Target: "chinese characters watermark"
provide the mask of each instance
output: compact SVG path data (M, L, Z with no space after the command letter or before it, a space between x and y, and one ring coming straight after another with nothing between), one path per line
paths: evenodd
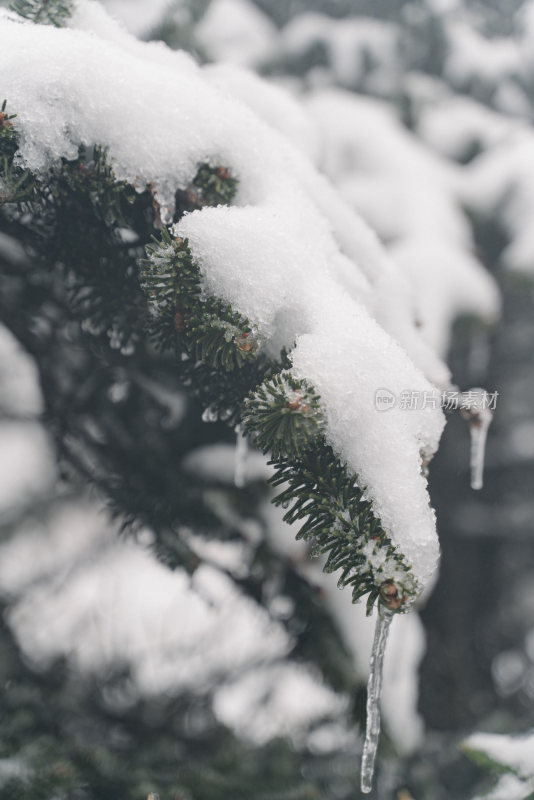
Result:
M489 392L478 389L465 391L455 390L404 390L397 394L386 388L378 388L375 393L375 406L378 411L384 412L396 407L402 410L420 410L441 408L445 411L467 409L473 412L485 410L495 411L499 391Z

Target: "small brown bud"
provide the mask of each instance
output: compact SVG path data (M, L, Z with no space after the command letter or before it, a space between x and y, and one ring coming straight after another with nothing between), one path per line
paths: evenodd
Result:
M295 392L292 400L287 402L286 407L292 410L296 410L301 408L301 404L302 396L299 392Z
M400 608L407 599L404 597L399 597L397 589L393 581L385 581L380 588L380 594L385 606L390 610L394 611Z
M243 332L236 340L236 345L239 350L243 352L248 352L252 349L252 344L249 340L249 333Z

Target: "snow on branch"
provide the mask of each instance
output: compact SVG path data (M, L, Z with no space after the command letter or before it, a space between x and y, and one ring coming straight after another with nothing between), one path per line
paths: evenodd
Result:
M396 407L384 414L375 406L375 393L382 387L398 395L405 390L430 394L436 389L423 372L447 382L447 369L429 352L427 361L413 318L408 291L395 296L382 290L386 282L402 288L404 282L368 227L349 209L301 152L228 93L218 89L215 80L184 54L136 42L111 21L103 26L103 9L91 0L80 1L71 23L86 30L20 24L10 12L0 11L2 91L15 112L19 149L14 161L40 178L62 159L76 159L80 147L104 146L119 180L135 186L138 191L151 190L172 239L186 241L198 274L200 300L226 304L238 320L241 333L222 331L224 342L239 345L239 336L249 333L241 321L246 320L261 346L257 358L280 360L286 351L285 365L294 380L307 382L319 396L324 427L324 443L353 477L354 489L371 505L384 533L420 591L436 567L438 552L434 513L430 506L421 462L436 451L445 419L438 404L406 411ZM222 164L237 181L232 205L198 205L178 219L175 194L195 185L201 164L215 169ZM374 552L368 555L372 569L379 569Z

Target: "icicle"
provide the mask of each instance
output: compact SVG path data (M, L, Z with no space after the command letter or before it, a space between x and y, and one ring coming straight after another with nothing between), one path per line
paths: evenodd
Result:
M237 488L241 488L245 485L246 471L246 466L248 451L248 442L247 437L243 434L241 426L239 424L236 428L236 441L235 456L234 479L234 483Z
M379 608L376 625L370 664L370 673L367 687L366 732L361 765L361 792L366 793L371 793L374 771L374 767L380 731L380 701L382 682L383 664L389 629L394 614L387 609Z
M480 490L483 486L483 474L486 442L489 425L494 417L490 407L492 399L485 390L476 388L463 393L462 398L461 414L469 423L471 443L470 468L471 472L471 489ZM494 393L493 400L497 399Z
M493 417L492 413L489 409L485 409L470 421L471 451L470 465L471 469L471 489L478 490L483 487L483 474L487 433L490 424Z

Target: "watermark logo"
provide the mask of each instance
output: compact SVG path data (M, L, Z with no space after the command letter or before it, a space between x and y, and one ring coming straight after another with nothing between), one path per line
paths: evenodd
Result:
M383 413L397 406L400 410L418 410L442 408L444 411L465 410L476 413L484 410L495 411L499 391L489 392L479 389L462 392L458 390L403 390L398 395L386 388L378 388L375 393L375 409Z
M375 393L375 406L378 411L388 411L396 405L397 399L396 395L387 388L378 388Z

